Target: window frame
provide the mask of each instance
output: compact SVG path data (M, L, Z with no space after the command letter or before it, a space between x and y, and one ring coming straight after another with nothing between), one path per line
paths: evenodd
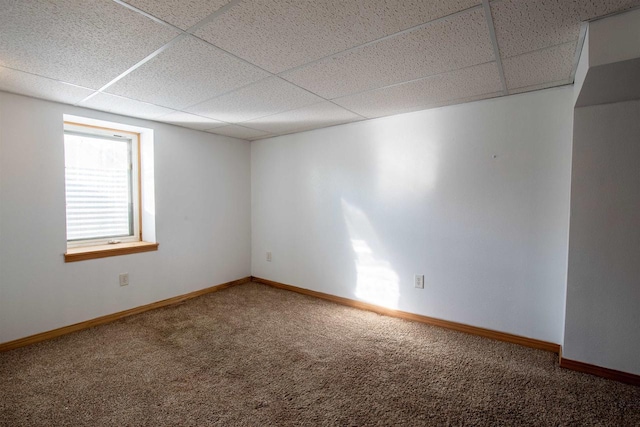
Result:
M77 252L102 248L103 252L122 247L128 247L132 244L143 242L142 237L142 209L141 168L140 133L113 128L92 125L69 121L64 121L64 135L67 131L92 137L127 138L130 142L131 169L130 176L130 187L133 216L133 234L120 237L107 237L91 239L67 240L67 252ZM66 216L66 178L65 181L65 223L68 228Z

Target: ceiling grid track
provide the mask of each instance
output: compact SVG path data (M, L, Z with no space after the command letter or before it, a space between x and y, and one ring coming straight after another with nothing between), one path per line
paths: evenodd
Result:
M507 86L502 62L501 57L494 26L490 3L489 0L482 0L482 5L484 9L486 19L493 47L495 59L498 69L500 77L503 87L503 91L504 95L508 95L509 93Z
M238 5L245 0L233 0L220 8L203 19L186 30L186 32L193 35L195 31L196 31L205 25L213 21L234 7Z
M65 81L35 73L19 69L5 65L0 65L0 68L11 70L21 73L27 74L36 77L48 80L66 85L75 87L80 89L84 89L89 91L93 91L96 89L89 88L81 85L70 83Z
M452 70L448 70L413 79L407 80L400 82L382 86L371 89L368 89L351 93L334 98L332 100L338 99L343 97L359 95L375 91L397 87L406 84L417 82L428 79L449 74L456 71L460 71L484 65L494 63L493 59L492 61L475 64L459 68L456 68Z
M157 49L153 52L129 68L112 80L100 88L95 92L79 102L75 105L78 105L92 98L98 94L103 92L108 88L120 80L128 75L132 72L146 63L170 47L178 41L184 38L184 34L179 34L164 45Z
M126 8L142 15L152 20L157 23L168 27L182 33L183 30L176 26L156 17L153 15L126 2L122 0L110 0Z

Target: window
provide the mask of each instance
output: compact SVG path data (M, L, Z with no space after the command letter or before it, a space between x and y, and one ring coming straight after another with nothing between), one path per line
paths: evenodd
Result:
M157 244L143 242L141 209L142 201L140 149L140 134L135 132L64 121L65 180L67 253L65 255L66 262L157 249Z
M138 145L138 135L114 130L98 129L75 125L66 124L64 141L65 149L65 173L67 240L68 247L118 243L140 240L139 198Z

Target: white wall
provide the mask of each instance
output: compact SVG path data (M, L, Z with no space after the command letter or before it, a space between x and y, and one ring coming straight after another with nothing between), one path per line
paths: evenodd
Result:
M571 141L572 89L562 88L374 120L255 142L251 146L246 142L167 125L0 93L0 343L185 293L249 275L252 254L254 275L324 292L390 306L417 313L560 343L562 338L566 267ZM65 264L62 115L67 113L153 128L155 132L155 167L158 252ZM412 288L414 273L425 274L425 291ZM118 273L129 272L131 286L119 288ZM273 263L265 262L265 251L273 251ZM252 174L249 180L250 150Z
M252 275L340 296L376 303L412 312L548 341L562 343L567 261L573 98L573 89L568 87L384 118L253 142L251 149L252 209ZM425 290L413 288L413 274L425 274ZM265 251L273 252L273 262L266 262Z
M250 146L248 142L158 123L107 114L0 92L0 343L190 292L250 275ZM66 113L129 124L155 129L155 149L156 237L160 244L159 251L64 264L63 255L66 249L65 232L64 160L62 115ZM118 273L129 272L131 285L121 288L118 283Z
M640 375L640 170L638 163L640 156L640 100L575 109L575 117L571 205L571 222L565 342L562 357Z

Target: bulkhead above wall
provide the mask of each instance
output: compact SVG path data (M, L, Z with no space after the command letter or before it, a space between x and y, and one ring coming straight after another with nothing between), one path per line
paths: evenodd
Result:
M640 43L640 10L636 10L596 21L590 23L585 47L582 54L587 56L586 60L588 67L585 79L577 99L576 107L581 107L640 99Z

